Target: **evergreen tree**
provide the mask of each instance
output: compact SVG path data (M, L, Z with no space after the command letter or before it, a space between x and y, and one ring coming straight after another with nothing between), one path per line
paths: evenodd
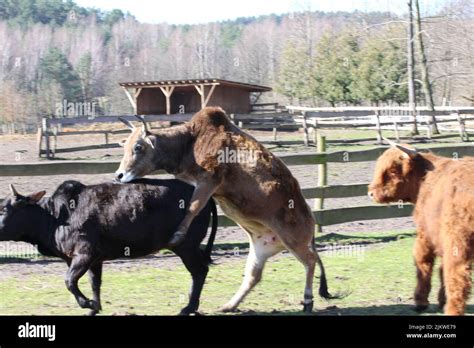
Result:
M394 41L387 41L376 38L370 40L360 53L360 64L357 70L357 79L354 88L354 92L361 99L368 101L373 104L393 102L398 103L405 103L408 99L408 93L406 81L406 55L398 43Z
M345 33L335 37L327 34L322 37L317 47L313 72L312 85L313 94L325 100L335 107L337 103L356 104L360 101L353 92L355 77L354 73L359 65L358 53L359 49L359 45L356 37L351 34Z
M299 103L303 100L311 97L310 81L311 77L310 64L311 64L310 59L305 48L291 41L286 44L282 54L279 73L277 81L276 91L290 99L291 104L295 101Z
M43 78L46 85L50 82L55 82L60 86L62 95L69 102L74 102L80 99L81 93L80 84L80 80L78 76L64 54L56 48L51 48L48 52L42 59L40 65L40 69L43 75Z

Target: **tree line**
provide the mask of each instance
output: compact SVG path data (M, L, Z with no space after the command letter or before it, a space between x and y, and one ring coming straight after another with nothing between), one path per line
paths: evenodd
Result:
M274 91L263 95L261 100L312 106L343 105L370 105L384 103L406 103L407 97L406 16L385 12L344 12L326 13L304 9L293 13L246 18L198 25L142 24L131 15L120 10L104 11L80 7L71 0L5 0L0 2L0 123L19 122L35 123L41 116L54 117L57 104L64 102L94 102L100 114L123 114L133 112L117 82L212 77L272 86ZM424 17L422 34L425 40L425 54L435 103L471 104L474 99L474 86L471 82L474 71L474 4L467 0L452 0L436 12ZM415 66L416 95L419 101L426 100L420 63ZM417 64L424 58L416 55Z

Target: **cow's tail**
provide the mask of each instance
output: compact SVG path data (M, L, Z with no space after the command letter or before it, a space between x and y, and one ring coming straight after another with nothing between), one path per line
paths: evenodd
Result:
M204 252L205 257L209 264L211 264L212 260L211 255L214 243L218 225L218 216L217 211L216 204L213 198L211 197L209 201L210 206L211 204L212 223L211 232L206 246Z
M323 263L316 250L315 238L313 236L312 243L312 247L316 255L316 261L320 269L320 282L319 293L320 297L321 297L328 300L335 299L340 299L345 297L350 293L341 293L339 292L334 295L331 295L328 290L328 286L327 281L325 270Z

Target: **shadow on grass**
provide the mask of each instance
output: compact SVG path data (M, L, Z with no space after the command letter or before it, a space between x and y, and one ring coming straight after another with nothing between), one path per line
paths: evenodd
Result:
M388 235L360 236L348 235L344 235L335 233L331 233L325 234L316 238L316 243L317 247L323 247L329 244L338 244L342 245L349 244L365 244L386 243L401 240L399 239L409 238L415 236L416 232L399 232L399 233Z
M316 245L318 249L323 249L328 246L341 245L367 245L381 243L388 243L415 236L415 232L400 232L398 233L389 235L361 236L345 235L334 233L325 234L316 238ZM25 257L9 256L5 255L0 257L0 264L13 263L24 263L47 264L53 262L64 262L63 260L56 258L43 257L29 258ZM214 245L214 249L215 256L220 256L219 252L232 252L237 251L241 254L245 255L249 247L249 242L230 242L228 243L219 243ZM161 255L151 255L143 258L131 259L122 259L114 260L115 263L135 261L139 262L142 259L176 257L176 255L170 251L165 250Z
M40 257L28 258L24 257L6 256L2 256L4 257L0 257L0 264L20 263L31 264L45 265L54 262L64 263L63 259L58 258Z
M394 304L392 305L377 305L365 307L353 307L339 308L336 306L331 306L325 309L314 308L312 315L327 316L410 316L433 315L443 315L443 311L436 305L432 304L425 312L419 313L414 310L414 305L404 304ZM301 310L281 311L276 310L265 312L249 310L233 313L233 315L240 316L307 316ZM467 305L466 310L466 314L474 313L474 305Z

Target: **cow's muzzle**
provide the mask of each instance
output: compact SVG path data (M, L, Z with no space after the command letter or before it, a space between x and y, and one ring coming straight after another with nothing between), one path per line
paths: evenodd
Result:
M126 183L131 181L135 179L137 177L132 173L120 170L119 170L114 174L116 175L115 178L116 181L122 183Z

